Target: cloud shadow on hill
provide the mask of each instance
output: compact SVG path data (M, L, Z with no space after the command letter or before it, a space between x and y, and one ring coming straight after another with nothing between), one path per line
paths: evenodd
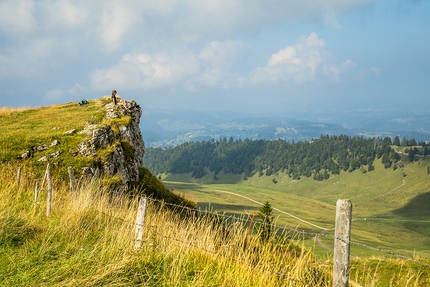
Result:
M430 215L430 191L419 195L413 198L404 206L400 208L393 211L394 214L407 217L429 217Z

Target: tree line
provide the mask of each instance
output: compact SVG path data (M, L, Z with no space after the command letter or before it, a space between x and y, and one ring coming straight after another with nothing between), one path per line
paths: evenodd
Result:
M241 140L226 139L184 143L175 147L161 148L148 148L145 153L144 163L154 174L169 173L176 174L187 173L196 178L200 178L213 171L215 180L220 172L238 174L244 174L245 179L256 174L269 176L278 172L285 172L292 178L298 180L304 177L311 177L315 180L321 181L327 179L333 174L339 174L342 170L351 172L358 169L364 172L371 172L374 168L374 160L380 158L386 169L392 167L396 169L401 163L401 156L391 147L396 144L411 147L405 149L411 162L419 155L425 156L430 154L428 144L421 142L417 144L414 140L400 140L395 138L393 143L390 137L378 138L350 137L346 135L322 135L320 138L308 141L290 142L282 139L274 140L253 140L249 139ZM417 149L416 145L420 145L424 148Z

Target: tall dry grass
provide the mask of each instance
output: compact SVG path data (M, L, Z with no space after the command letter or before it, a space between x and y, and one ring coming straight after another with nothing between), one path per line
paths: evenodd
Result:
M139 251L134 248L135 226L138 198L114 195L103 188L98 180L88 180L81 184L77 192L72 195L66 182L54 182L52 212L48 219L45 214L46 202L46 187L42 188L36 209L33 200L35 181L42 182L23 171L20 187L16 183L16 168L10 165L0 173L0 225L0 286L331 286L331 260L320 262L309 251L299 248L290 241L274 241L270 243L262 243L256 234L251 234L245 241L244 228L240 222L225 222L221 224L211 216L193 217L182 210L169 208L161 202L149 199L146 213L143 243ZM407 278L394 275L387 285L381 285L379 269L369 265L355 274L354 282L362 282L363 286L420 286L419 275L410 271Z
M15 112L20 112L25 111L31 109L33 109L33 107L0 107L0 116L6 116L11 114Z

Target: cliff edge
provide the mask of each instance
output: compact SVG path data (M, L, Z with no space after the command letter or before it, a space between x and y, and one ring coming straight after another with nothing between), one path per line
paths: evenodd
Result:
M103 105L105 120L98 124L87 122L83 130L78 133L89 135L89 138L82 141L78 144L78 155L91 158L98 158L97 162L93 166L83 167L82 169L85 174L99 175L101 173L110 176L118 174L121 178L123 186L128 186L130 183L139 181L139 169L143 164L143 159L145 147L139 126L142 111L139 105L134 101L125 101L127 109L120 106L115 106L111 103ZM104 150L109 149L108 153L105 152L105 156L102 156L97 152L102 149ZM121 124L112 120L118 120L123 118L127 119ZM102 122L110 122L110 125Z
M145 151L145 145L139 125L142 114L141 108L134 100L124 101L124 105L114 105L109 96L96 100L91 100L80 103L75 102L38 108L12 109L1 114L0 136L0 168L14 168L19 167L37 181L42 180L46 166L49 162L54 179L65 182L69 180L68 170L71 166L75 176L81 180L93 178L101 178L108 186L109 190L121 192L125 191L149 196L172 203L190 206L195 204L168 190L143 164L143 158Z

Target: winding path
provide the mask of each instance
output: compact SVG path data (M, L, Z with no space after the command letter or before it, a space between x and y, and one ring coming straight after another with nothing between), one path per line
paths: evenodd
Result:
M309 225L315 227L324 231L327 228L322 227L305 220L286 212L279 209L275 208L272 207L272 209L278 212L289 216L300 221ZM211 190L213 191L225 193L240 197L248 200L257 204L261 205L264 204L251 198L247 197L243 195L232 192L221 190ZM206 190L198 190L201 191L208 191Z

